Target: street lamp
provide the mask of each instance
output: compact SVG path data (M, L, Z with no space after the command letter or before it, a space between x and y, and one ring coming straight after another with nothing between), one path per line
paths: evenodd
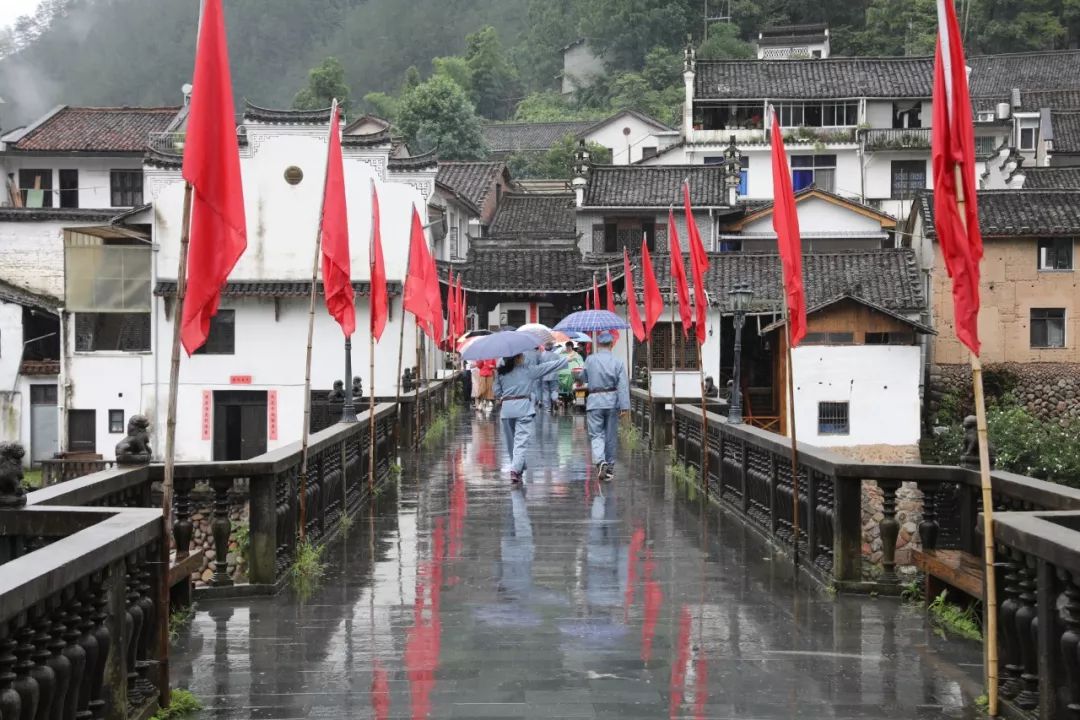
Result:
M746 315L753 296L753 292L746 283L739 283L729 293L734 314L734 330L735 334L734 353L733 384L728 416L728 422L734 424L742 423L741 362L742 343L741 338Z

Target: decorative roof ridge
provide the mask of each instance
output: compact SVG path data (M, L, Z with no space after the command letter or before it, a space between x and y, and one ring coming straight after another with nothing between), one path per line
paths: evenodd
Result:
M482 127L522 127L544 125L575 125L579 124L600 122L600 120L592 119L584 119L582 120L537 121L490 122L486 123L482 123Z
M827 58L794 58L785 60L777 59L760 59L754 58L734 59L700 60L695 61L698 66L707 65L765 64L788 65L807 63L815 65L836 64L840 62L863 61L885 61L903 63L910 63L932 61L934 57L929 55L907 56L837 56L833 55Z
M390 169L413 170L425 169L438 166L438 149L436 148L425 153L403 158L390 158L387 165Z
M111 112L138 112L175 113L183 109L183 106L144 106L134 105L106 106L72 105L66 105L61 108L60 112L67 111L88 111Z
M270 108L257 105L245 98L243 116L245 121L287 124L328 124L330 120L331 107L314 110L301 110Z
M343 134L341 142L344 147L369 146L390 144L393 138L388 128L374 133L362 134Z

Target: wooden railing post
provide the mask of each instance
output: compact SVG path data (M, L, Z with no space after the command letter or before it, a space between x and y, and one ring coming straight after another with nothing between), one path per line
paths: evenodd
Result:
M833 574L834 581L856 581L861 579L862 559L862 544L861 540L862 524L861 518L862 504L862 489L860 480L853 478L841 478L833 476L827 479L833 486L834 493Z

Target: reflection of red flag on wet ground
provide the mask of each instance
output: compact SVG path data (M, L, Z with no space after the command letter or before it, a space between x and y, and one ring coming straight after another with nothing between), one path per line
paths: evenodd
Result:
M695 696L694 715L696 720L699 720L705 716L705 706L707 702L708 692L707 682L708 670L708 665L705 653L703 648L699 648L699 653L695 661Z
M385 720L389 719L390 699L387 672L379 661L375 660L374 664L371 691L374 716L376 720Z
M634 602L639 555L644 545L645 536L642 528L638 527L632 532L627 558L627 576L624 603L624 622L628 617L629 611Z
M654 580L655 564L651 549L647 549L643 566L644 592L644 618L642 630L641 658L643 662L650 662L652 655L652 648L656 625L662 605L663 595L659 582Z
M412 717L416 720L427 718L431 710L430 695L435 686L435 672L438 666L441 642L441 623L440 594L442 583L442 567L445 549L443 517L438 517L432 539L432 552L431 559L423 563L419 569L414 614L414 626L407 631L405 655L405 663L410 686L412 705Z
M679 625L679 632L676 650L676 657L672 665L669 691L670 695L670 703L669 712L672 719L676 718L683 701L686 677L687 664L689 659L690 647L691 616L688 607L683 606L680 616Z
M454 477L451 490L449 520L449 559L456 559L460 558L464 527L464 522L467 511L467 497L466 480L464 476L461 459L461 451L460 446L456 452L454 464ZM457 584L455 578L451 584Z

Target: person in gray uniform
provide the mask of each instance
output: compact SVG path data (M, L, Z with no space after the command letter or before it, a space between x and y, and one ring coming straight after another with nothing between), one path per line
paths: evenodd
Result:
M588 384L587 411L587 427L591 442L592 455L596 468L598 480L612 481L614 472L618 443L619 414L630 410L629 384L625 363L612 353L613 337L609 331L599 333L597 350L587 358L580 378Z
M541 403L545 412L552 412L558 397L558 389L557 370L541 378L539 382L539 388L541 396ZM539 362L550 362L562 357L554 351L554 342L549 342L545 345L545 349L540 354Z
M498 369L495 384L495 394L501 405L500 415L506 447L511 460L511 482L520 484L526 465L526 454L533 435L533 424L536 408L534 397L538 381L549 373L556 372L567 365L567 359L561 356L552 361L527 363L524 353L514 357L504 359Z

